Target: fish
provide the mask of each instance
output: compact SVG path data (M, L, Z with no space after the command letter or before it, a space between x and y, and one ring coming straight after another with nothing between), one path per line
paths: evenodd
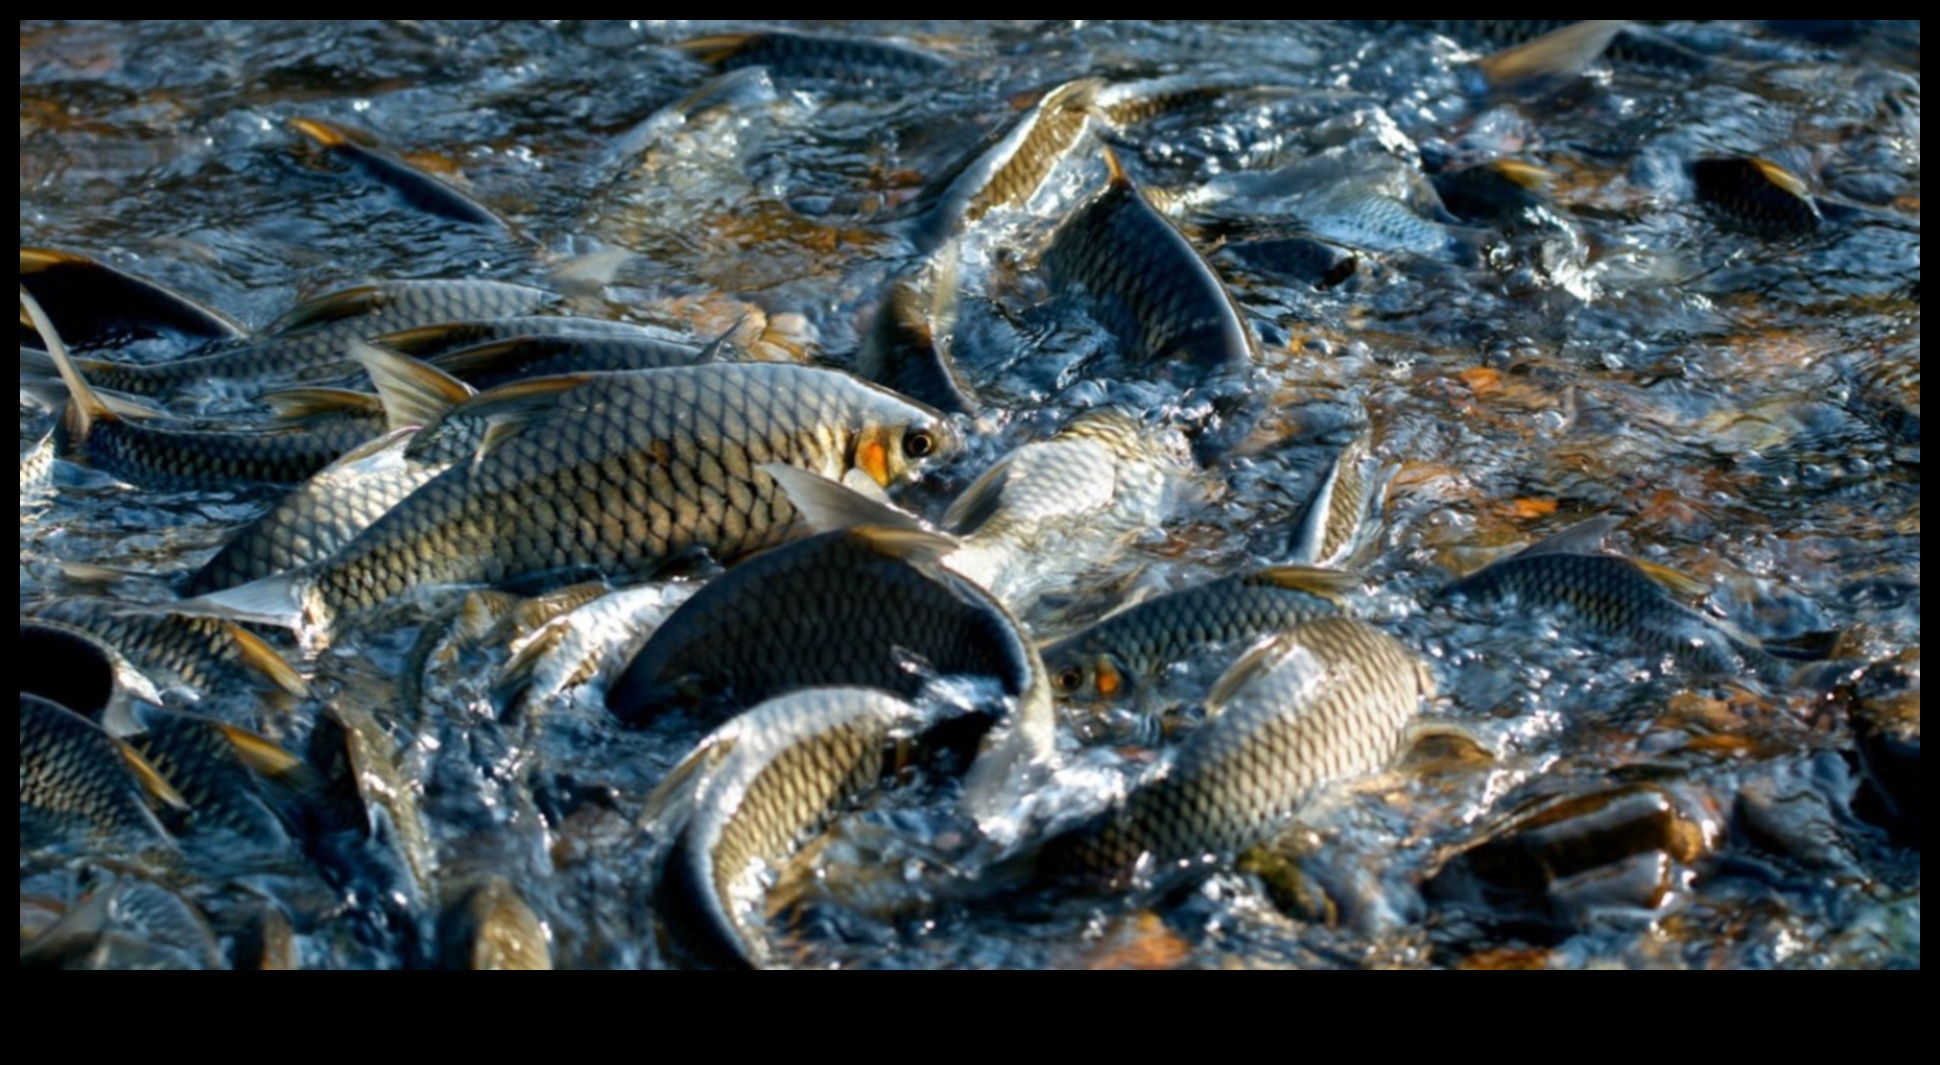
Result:
M629 371L695 365L712 357L708 349L684 343L673 342L651 335L609 335L568 333L552 335L528 335L474 345L430 357L426 362L481 391L519 380L576 373Z
M313 788L314 772L300 759L261 735L199 715L143 706L134 713L134 730L120 738L165 776L187 803L187 810L170 821L182 825L177 834L222 831L262 847L279 849L290 845L297 792ZM259 784L259 779L280 784L268 795Z
M1363 433L1342 449L1314 497L1289 549L1289 561L1311 567L1335 567L1348 560L1366 539L1369 512L1379 509L1386 479L1370 475L1371 440Z
M680 952L700 964L721 969L772 968L775 954L760 928L762 875L785 861L797 846L842 809L873 790L884 771L884 750L899 731L911 727L919 715L915 707L885 692L864 688L821 688L797 692L756 706L709 735L671 772L649 800L643 818L669 843L653 894L657 914Z
M1180 207L1199 219L1221 227L1254 227L1277 220L1295 225L1304 235L1367 252L1464 261L1473 260L1487 236L1465 228L1442 205L1432 186L1414 169L1384 155L1332 149L1276 170L1240 172L1216 178L1186 196Z
M904 44L883 39L800 33L783 30L714 35L685 41L675 47L700 61L726 71L753 66L764 66L777 84L824 90L860 89L896 86L903 87L935 81L951 72L955 65L941 56Z
M443 967L450 970L553 970L550 930L510 882L496 875L461 890L442 911L438 926L438 945Z
M74 597L21 606L23 616L64 623L87 631L129 659L145 674L196 692L228 690L238 681L259 685L266 684L301 697L310 690L302 675L259 636L233 623L214 618L146 611L128 603L102 598Z
M20 831L22 849L47 847L75 841L77 836L92 846L124 843L142 850L172 851L174 842L151 807L152 802L180 809L187 805L166 778L133 749L78 713L39 696L20 694Z
M1077 208L1055 232L1041 261L1043 275L1054 290L1081 289L1096 319L1124 343L1128 363L1166 375L1189 378L1240 373L1259 362L1258 344L1224 282L1186 238L1145 199L1110 151L1105 152L1111 176L1105 189Z
M670 344L688 343L684 335L656 326L567 315L513 315L500 317L442 322L382 333L364 338L370 345L428 361L469 348L537 337L566 336L655 340Z
M1825 221L1823 213L1802 179L1770 160L1746 156L1700 158L1690 167L1699 200L1730 223L1758 232L1772 234L1812 233Z
M1088 78L1067 82L1045 91L1036 102L947 169L918 196L911 210L919 216L913 229L914 243L923 251L935 250L946 240L973 227L991 211L1025 209L1044 186L1056 168L1087 138L1102 79Z
M80 460L117 477L155 487L232 487L238 482L289 484L300 482L371 437L380 427L381 411L353 394L347 398L311 392L307 399L311 415L303 424L271 429L209 430L164 422L134 408L112 406L90 386L37 301L23 285L20 299L47 345L47 350L69 391L69 400L55 432L55 449L62 457ZM326 418L317 412L333 402L336 416Z
M1552 178L1548 172L1532 165L1509 159L1499 159L1433 175L1430 181L1445 208L1457 218L1467 223L1489 225L1508 232L1562 229L1566 227L1544 190Z
M1034 869L1041 881L1121 890L1141 882L1160 884L1228 860L1284 831L1314 795L1332 783L1377 772L1395 758L1423 699L1434 697L1434 684L1424 664L1398 641L1361 621L1327 616L1295 625L1246 655L1219 682L1206 702L1210 720L1180 746L1176 757L1110 809L1047 840L1035 854Z
M835 371L780 365L721 364L591 376L543 406L496 426L493 442L469 462L449 468L399 503L332 557L298 572L202 597L197 608L327 634L339 619L371 609L414 587L442 584L566 583L562 578L648 576L668 562L699 550L727 559L778 542L794 524L795 510L759 466L776 461L839 478L855 469L885 488L957 449L955 432L939 413Z
M1658 72L1687 73L1707 70L1711 60L1667 36L1648 27L1624 21L1600 20L1527 19L1523 20L1366 20L1360 24L1376 29L1405 25L1440 33L1469 47L1498 48L1508 53L1550 37L1562 57L1547 60L1541 65L1552 68L1567 68L1566 59L1580 66L1604 54L1615 65ZM1609 39L1597 44L1593 39L1572 44L1571 31L1593 33L1609 32ZM1586 22L1597 27L1615 27L1610 30L1579 31Z
M24 694L38 695L112 729L113 722L129 720L135 700L159 705L163 698L152 682L114 648L87 630L50 619L21 617L19 639L20 689Z
M147 396L171 396L190 389L218 387L240 395L253 395L287 386L293 380L311 382L348 379L357 373L357 365L346 360L347 341L467 318L491 318L525 314L557 301L558 296L547 290L501 282L474 280L381 281L337 291L298 305L256 338L206 347L186 357L159 363L139 364L96 358L75 357L74 365L95 387ZM59 372L50 359L37 359L23 349L21 375L51 378Z
M493 697L505 706L504 717L509 720L532 720L542 707L573 689L587 684L602 676L616 675L681 602L678 590L665 584L639 586L613 591L562 613L513 639L510 654L492 688Z
M51 482L54 453L54 433L51 429L32 444L23 444L21 455L21 490L23 494L33 490L47 487Z
M444 182L430 176L368 143L368 136L322 120L300 117L289 120L290 127L372 179L396 192L409 206L427 214L451 221L504 229L507 224L487 207Z
M943 518L943 527L961 542L943 564L983 586L1014 612L1025 613L1043 592L1106 561L1129 540L1157 529L1170 512L1175 490L1185 474L1184 440L1174 431L1146 427L1137 417L1115 407L1082 412L1050 439L1024 444L1003 457L955 500Z
M1252 571L1189 587L1134 604L1042 648L1042 655L1056 695L1069 699L1119 701L1138 695L1167 668L1217 647L1241 647L1305 621L1336 615L1343 609L1342 595L1355 581L1350 574L1285 565Z
M88 897L29 945L23 944L21 960L22 969L85 970L229 970L214 931L200 909L179 894L155 882L128 873L94 888Z
M1585 521L1442 588L1438 598L1485 608L1566 609L1592 632L1623 638L1640 652L1700 674L1732 676L1747 673L1775 679L1787 676L1787 668L1751 637L1673 599L1667 587L1694 598L1709 591L1703 585L1673 571L1600 550L1604 539L1621 524L1621 519L1605 517Z
M978 586L936 565L953 545L947 538L917 531L869 527L820 533L753 557L703 587L663 622L607 689L607 708L622 720L640 725L675 707L706 704L739 710L811 686L865 686L914 698L932 676L967 675L995 678L1007 697L1047 701L1040 661L1009 613Z
M248 331L229 317L152 281L132 275L75 252L24 246L19 253L21 286L31 292L70 343L80 350L120 346L152 338L165 338L187 344L243 341ZM21 344L39 345L38 333L25 320L21 324Z
M954 249L926 261L923 267L891 283L888 294L876 314L850 367L852 372L948 414L974 414L982 407L974 388L958 368L953 351L958 309L958 273Z

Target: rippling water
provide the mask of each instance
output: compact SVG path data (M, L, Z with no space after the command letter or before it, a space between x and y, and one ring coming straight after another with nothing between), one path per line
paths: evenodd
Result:
M1333 150L1369 170L1439 171L1508 156L1552 173L1553 224L1484 236L1448 255L1356 250L1353 275L1324 288L1278 251L1290 228L1265 196L1229 201L1195 233L1265 343L1265 371L1248 400L1252 434L1207 475L1187 510L1110 569L1025 618L1042 636L1126 593L1286 558L1293 529L1335 453L1365 425L1393 478L1354 608L1429 658L1443 694L1433 715L1479 744L1340 789L1268 858L1162 898L980 902L915 887L967 860L962 825L911 788L844 819L784 881L790 940L809 967L1918 967L1919 857L1850 812L1852 731L1840 678L1919 648L1919 79L1917 25L1816 42L1750 23L1671 24L1658 30L1705 60L1694 71L1620 62L1529 100L1480 94L1460 43L1425 32L1315 23L1061 22L808 24L805 29L895 35L954 58L958 73L940 82L831 93L776 78L673 121L668 110L715 76L668 45L743 23L21 24L20 243L78 250L174 287L259 327L300 298L369 279L474 276L543 283L552 269L602 247L638 253L581 313L674 325L705 339L749 318L764 356L846 359L886 283L914 254L881 216L1039 90L1077 76L1191 75L1244 88L1128 128L1115 147L1142 184L1178 195ZM530 745L480 713L490 661L431 671L421 703L393 683L423 620L406 611L397 624L329 651L317 672L337 698L367 704L396 742L435 857L434 883L497 871L517 882L551 930L560 967L661 967L643 902L646 853L632 820L648 790L700 734L689 723L627 733L589 699L552 705ZM1799 693L1678 676L1544 616L1474 621L1430 606L1434 589L1503 551L1602 512L1628 516L1615 547L1709 581L1713 612L1766 639L1831 641L1842 665ZM1045 220L1003 229L988 263L969 272L959 356L988 399L967 456L910 497L937 507L1007 446L1102 398L1150 399L1147 385L1097 379L1082 362L1100 330L1030 281L1035 245L1104 171L1096 160L1070 168ZM21 602L86 591L63 562L138 569L114 594L158 600L264 500L247 492L136 493L69 467L57 492L22 507ZM1452 854L1540 798L1644 788L1698 837L1688 848L1613 842L1609 859L1534 916L1481 915L1422 886ZM414 936L331 924L337 896L302 872L253 870L236 880L200 875L181 886L215 915L260 891L290 910L309 967L398 967ZM1802 174L1840 213L1809 235L1772 235L1735 225L1698 204L1689 162L1727 152L1766 156ZM428 217L301 143L285 122L301 115L357 126L506 217L506 232ZM294 740L315 708L266 707L241 691L212 698L232 718ZM1122 761L1097 751L1077 761L1110 779ZM428 922L422 901L403 901L399 923ZM47 427L23 407L23 448Z

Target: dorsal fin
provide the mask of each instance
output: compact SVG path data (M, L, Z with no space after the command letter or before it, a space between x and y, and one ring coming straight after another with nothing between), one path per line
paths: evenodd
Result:
M1117 155L1108 145L1102 148L1104 162L1108 169L1108 185L1113 188L1134 189L1133 184L1130 179Z
M945 513L942 524L954 535L967 536L974 533L989 521L999 508L1015 454L1015 450L1001 459L958 496Z
M1711 593L1710 583L1665 565L1632 558L1632 562L1649 578L1674 596L1686 599L1703 599Z
M959 546L955 540L939 533L901 527L861 526L850 529L850 535L865 542L882 555L914 563L939 563Z
M451 411L447 417L455 419L484 419L487 425L472 459L474 466L506 441L519 434L535 419L555 409L560 397L600 374L581 373L538 378L514 382L480 393Z
M371 144L368 136L359 135L348 129L322 120L305 117L296 117L289 120L289 127L306 136L320 146L326 148L338 148L357 142L367 147Z
M1238 691L1272 669L1287 650L1278 636L1266 638L1256 645L1222 675L1206 698L1206 708L1209 715L1216 715L1234 698Z
M398 353L354 339L349 345L351 357L365 367L381 397L389 429L429 425L479 394L474 389L442 370Z
M21 306L46 345L47 351L69 391L69 401L64 417L70 437L76 441L85 440L96 421L119 421L119 416L96 394L81 375L53 324L27 287L22 285L20 289Z
M287 389L262 396L279 420L294 422L351 414L377 416L386 416L387 410L383 397L346 389L328 388Z
M1554 179L1554 175L1549 171L1535 165L1511 159L1498 159L1486 165L1518 187L1532 191L1538 191L1548 187Z
M1750 161L1768 181L1794 196L1804 199L1810 198L1810 190L1805 181L1789 170L1775 162L1761 157L1752 157Z
M227 635L235 643L243 663L269 680L282 690L298 697L307 697L310 693L309 686L295 668L260 637L232 621L222 620L220 624Z
M345 319L371 314L389 305L394 297L381 285L367 284L328 293L301 303L278 319L266 332L274 334L286 334L314 328Z
M760 35L756 33L732 33L705 36L684 41L673 47L691 56L701 63L716 65L734 56Z
M671 837L687 819L700 790L705 786L710 774L731 756L738 745L740 737L733 721L703 740L699 746L671 770L648 798L640 814L638 823L656 829Z
M235 752L238 759L251 770L265 777L281 780L299 776L309 770L308 764L300 757L284 749L267 738L245 729L220 723L218 729Z

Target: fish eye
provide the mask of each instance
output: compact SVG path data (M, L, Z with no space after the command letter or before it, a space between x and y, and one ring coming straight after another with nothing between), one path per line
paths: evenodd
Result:
M1054 685L1060 693L1071 694L1080 690L1084 682L1084 671L1078 667L1069 667L1057 673L1053 680Z
M930 430L916 429L906 433L903 443L904 454L913 459L921 459L933 454L936 449L936 438Z

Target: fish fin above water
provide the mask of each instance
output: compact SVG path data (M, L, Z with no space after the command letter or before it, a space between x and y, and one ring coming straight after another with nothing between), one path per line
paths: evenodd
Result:
M390 296L380 284L366 284L328 293L300 303L275 321L266 332L272 334L289 334L372 313L385 307L390 301Z
M1532 164L1516 160L1503 158L1484 164L1492 170L1520 188L1532 191L1546 190L1554 181L1555 175L1550 171Z
M357 143L367 147L374 142L366 135L359 135L348 129L322 120L305 117L290 118L288 124L292 129L314 141L318 146L326 148L338 148Z
M71 437L74 441L85 440L96 422L120 420L120 416L92 390L74 363L61 337L37 300L26 286L20 288L20 304L47 347L47 353L68 390L70 398L62 418Z
M349 414L385 415L386 409L383 397L347 389L329 388L301 388L268 393L261 400L270 406L278 421L297 422Z
M1554 534L1508 557L1525 558L1548 554L1586 554L1600 552L1607 537L1624 523L1624 517L1613 515L1604 515L1584 521Z
M1114 150L1107 145L1102 148L1103 160L1107 166L1109 186L1115 188L1133 189L1134 185Z
M672 768L647 799L639 816L638 824L673 835L692 813L693 805L715 771L733 754L739 743L740 736L735 724L731 722L704 739L698 747Z
M746 32L703 36L687 40L674 45L675 50L682 52L702 63L715 65L733 57L761 35L755 32Z
M375 138L365 133L311 118L293 118L290 122L291 127L321 147L339 156L367 177L395 192L409 205L426 213L454 221L502 227L506 224L489 209L455 188L383 150Z
M495 700L504 701L528 687L534 681L538 666L560 643L570 629L563 618L555 618L542 626L521 642L501 668L498 678L491 686L490 694Z
M307 697L310 693L309 686L297 670L261 637L231 621L223 620L221 626L227 636L234 641L243 663L269 680L282 690L297 697Z
M113 741L117 750L137 781L143 793L159 804L174 810L183 811L190 809L190 803L167 779L157 767L127 742L118 738Z
M1284 652L1276 637L1266 637L1236 662L1218 679L1206 698L1205 703L1208 714L1215 715L1236 697L1240 690L1271 670Z
M1629 560L1647 577L1673 595L1685 599L1702 599L1708 596L1712 590L1709 583L1664 565L1633 558Z
M1262 569L1246 576L1247 583L1263 583L1316 596L1342 607L1346 606L1345 595L1360 585L1360 576L1348 571L1300 565L1287 565Z
M1811 190L1805 181L1797 175L1774 161L1760 157L1752 157L1748 160L1771 184L1792 195L1804 199L1810 198Z
M939 563L959 547L956 540L938 533L901 527L862 526L851 529L852 535L866 542L884 556L917 563Z
M175 613L238 622L264 624L300 631L306 628L305 607L305 588L299 571L264 578L233 588L152 608L130 607L129 613Z
M1013 452L994 465L958 496L945 513L942 526L956 536L971 536L988 522L1000 509L1005 488L1011 472Z
M482 419L488 423L474 457L474 463L481 460L494 449L524 430L533 420L557 408L560 397L599 375L587 373L536 378L514 382L477 394L451 410L447 417L453 419Z
M306 761L263 736L243 728L219 723L217 728L243 765L253 772L273 780L295 782L303 781L306 774L314 772Z
M638 255L624 248L610 248L577 256L555 268L547 276L551 287L562 294L582 296L595 296L612 284L621 269Z
M895 508L886 501L867 496L846 485L798 468L783 464L763 464L755 467L779 485L808 527L818 532L867 526L881 529L937 535L915 517Z
M478 395L476 390L442 370L421 361L354 339L349 345L351 357L366 369L378 391L390 430L428 425Z
M1628 24L1630 20L1585 20L1553 31L1522 44L1499 51L1479 61L1477 66L1490 86L1499 89L1524 85L1537 81L1578 77L1603 53Z

